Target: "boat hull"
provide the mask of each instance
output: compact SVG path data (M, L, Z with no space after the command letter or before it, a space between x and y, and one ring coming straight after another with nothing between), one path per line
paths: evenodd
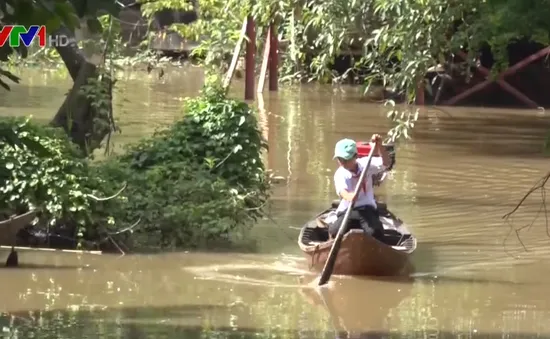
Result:
M344 236L334 267L333 274L360 276L364 275L387 276L398 275L406 273L410 267L409 258L416 248L416 240L401 221L388 211L380 217L385 229L385 236L386 240L382 242L358 229L349 230ZM323 241L324 236L328 238L328 230L320 225L318 219L331 210L327 210L316 218L305 225L300 232L298 244L308 261L310 268L318 272L322 271L327 260L334 241L330 240Z
M0 245L11 246L15 246L18 232L33 221L38 211L30 211L20 215L14 216L9 219L4 220L0 222Z

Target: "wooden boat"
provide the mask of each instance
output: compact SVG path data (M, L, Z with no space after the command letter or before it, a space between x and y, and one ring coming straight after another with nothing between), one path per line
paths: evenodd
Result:
M410 268L409 257L415 250L417 246L416 238L409 232L405 224L387 209L386 204L379 202L378 207L382 223L384 227L384 243L358 229L351 229L344 235L334 268L333 274L342 275L373 275L384 276L397 275L406 273L406 269ZM325 222L325 218L335 211L338 202L333 202L333 206L320 214L302 227L298 240L298 245L308 259L311 268L318 272L322 271L334 241L329 239L328 226Z
M18 232L33 221L38 211L34 210L20 215L13 216L6 220L0 221L0 245L10 246L12 247L11 251L6 260L6 266L11 267L18 266L18 255L14 247L15 247L17 240L17 236Z
M383 330L387 331L385 322L390 310L396 307L411 294L413 287L413 279L407 278L394 280L348 277L343 277L333 281L327 286L320 289L308 287L300 288L300 293L308 303L315 307L328 310L334 330L338 332L345 332L349 334Z
M19 215L13 216L6 220L0 221L0 245L15 246L17 233L23 228L31 223L36 216L37 212L35 210Z

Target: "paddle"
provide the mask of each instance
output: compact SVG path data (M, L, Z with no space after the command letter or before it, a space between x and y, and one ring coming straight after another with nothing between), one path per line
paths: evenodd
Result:
M341 225L334 241L328 258L324 266L318 285L321 286L328 282L332 274L336 260L338 252L340 248L342 240L344 235L347 231L347 223L355 202L353 200L349 205L347 210L345 214ZM354 195L356 198L361 187L361 184L363 181L370 165L372 157L374 153L376 146L372 146L370 151L368 157L367 163L360 175L359 179L355 188Z

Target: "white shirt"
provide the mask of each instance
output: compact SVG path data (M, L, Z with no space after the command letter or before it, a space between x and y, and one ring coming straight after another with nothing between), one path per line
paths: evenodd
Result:
M364 180L366 183L359 192L354 207L370 205L376 208L378 207L374 198L373 189L373 176L382 172L386 169L383 163L382 157L377 156L373 156L367 173ZM348 170L341 166L336 171L334 175L334 180L336 192L339 196L344 189L350 192L354 192L356 186L360 175L367 163L369 157L364 157L357 159L358 167L357 176ZM338 213L346 211L350 203L350 202L342 198L336 211Z

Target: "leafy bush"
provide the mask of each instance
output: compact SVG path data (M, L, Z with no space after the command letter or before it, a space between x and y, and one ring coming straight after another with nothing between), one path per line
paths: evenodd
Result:
M39 211L40 226L46 227L57 226L68 227L75 239L78 234L82 237L86 226L92 224L91 212L95 209L95 205L99 203L90 196L98 194L96 190L91 189L95 180L89 176L89 167L87 162L62 130L46 127L31 123L29 119L13 118L5 118L0 120L0 129L4 137L0 141L0 207L0 220L12 214L17 214L36 209Z
M125 202L112 202L105 213L114 215L115 220L141 220L141 224L131 236L125 240L126 244L134 248L169 248L198 247L214 240L230 240L232 236L239 235L252 224L246 222L249 212L242 197L223 179L206 171L195 168L184 162L177 162L155 166L143 171L137 171L124 163L117 160L106 162L95 169L111 182L117 182L126 178L130 183L125 193L130 198Z
M157 132L152 136L128 147L126 153L99 163L89 163L61 130L33 124L29 120L7 119L0 120L1 137L0 142L0 204L3 217L33 209L39 209L40 228L55 226L55 230L64 229L63 233L97 242L105 238L109 228L140 219L140 225L126 237L126 245L143 248L173 248L195 246L219 239L226 240L250 227L260 215L269 195L269 184L261 156L265 146L254 112L243 102L227 99L220 88L208 87L201 96L187 100L185 107L185 116L168 128ZM97 198L98 192L113 194L124 184L126 188L124 192L111 199Z
M153 136L127 148L127 153L114 160L107 161L97 168L98 175L113 183L127 180L129 184L126 193L130 198L124 208L113 207L112 214L127 220L141 219L144 225L135 236L137 246L147 243L165 247L176 247L196 245L215 239L226 239L245 230L261 215L261 209L269 197L269 185L261 156L266 145L262 138L254 112L246 103L226 98L221 88L208 87L201 96L187 100L185 106L185 116L170 127L157 132Z

